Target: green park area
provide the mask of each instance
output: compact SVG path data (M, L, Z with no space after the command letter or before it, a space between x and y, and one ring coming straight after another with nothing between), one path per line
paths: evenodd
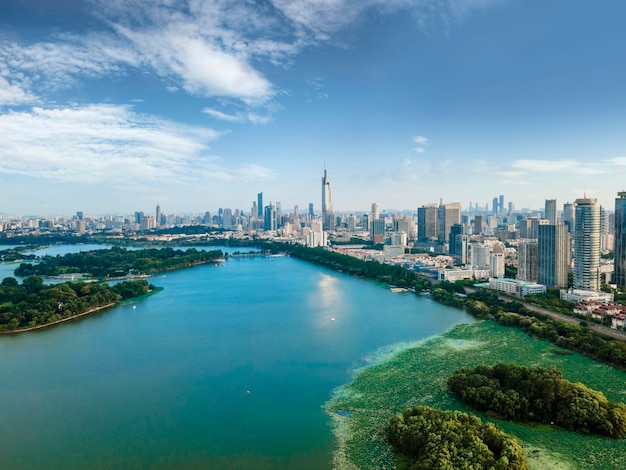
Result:
M392 419L407 409L423 405L442 410L461 411L475 415L517 438L522 445L530 469L626 469L626 440L578 433L548 424L521 423L491 418L466 406L448 390L447 382L457 369L504 363L545 368L552 366L562 372L565 379L574 383L580 382L592 389L603 393L608 400L623 403L626 399L626 373L583 356L560 348L549 342L531 337L518 329L505 327L488 320L473 324L456 326L444 335L436 336L403 348L399 351L380 353L373 366L356 372L352 382L336 390L326 407L333 417L333 424L338 446L334 459L335 467L347 469L389 469L397 467L396 457L386 438L387 428ZM351 418L335 414L336 409L350 414Z

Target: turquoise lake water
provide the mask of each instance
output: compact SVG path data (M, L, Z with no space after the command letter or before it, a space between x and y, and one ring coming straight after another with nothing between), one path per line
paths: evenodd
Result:
M412 295L394 294L381 286L285 257L231 259L219 267L201 266L151 278L151 283L165 288L162 292L137 302L40 331L0 337L0 467L5 468L129 468L316 469L330 468L334 444L329 416L324 407L335 388L349 381L354 370L367 364L366 358L387 345L417 340L443 332L455 324L473 322L467 314Z

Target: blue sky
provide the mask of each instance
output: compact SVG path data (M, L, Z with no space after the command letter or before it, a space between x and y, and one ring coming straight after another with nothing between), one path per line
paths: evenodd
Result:
M386 209L411 209L435 201L488 204L501 193L517 207L540 208L546 199L556 198L559 206L586 194L612 209L615 193L626 188L626 52L625 5L624 1L538 0L211 0L86 0L7 0L0 4L0 213L29 215L130 213L136 210L152 211L158 202L165 213L197 213L228 207L249 211L258 191L284 207L321 205L321 178L325 164L331 181L335 211L367 210L373 201Z

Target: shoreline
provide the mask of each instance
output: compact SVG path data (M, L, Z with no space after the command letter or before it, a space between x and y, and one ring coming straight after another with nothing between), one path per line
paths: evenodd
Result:
M140 296L127 299L90 309L90 310L65 318L41 325L14 330L0 331L0 335L6 335L22 333L36 330L49 327L95 313L109 308L131 304L141 299L161 292L165 288L161 287L156 287L148 292Z
M52 322L44 324L31 327L16 329L17 330L0 331L0 334L7 335L12 334L16 334L40 329L48 327L68 321L78 318L112 307L119 305L121 302L112 303L102 306L96 307L81 313Z

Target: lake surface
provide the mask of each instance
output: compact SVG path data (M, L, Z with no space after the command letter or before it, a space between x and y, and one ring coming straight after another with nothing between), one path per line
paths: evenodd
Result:
M285 257L231 259L219 267L201 266L151 278L152 283L165 288L162 292L136 302L44 330L0 338L0 451L2 468L126 468L319 469L330 468L334 444L329 416L324 408L334 389L350 380L354 370L365 365L367 356L392 343L410 342L441 333L456 324L473 322L467 314L412 295L394 294L381 286Z

